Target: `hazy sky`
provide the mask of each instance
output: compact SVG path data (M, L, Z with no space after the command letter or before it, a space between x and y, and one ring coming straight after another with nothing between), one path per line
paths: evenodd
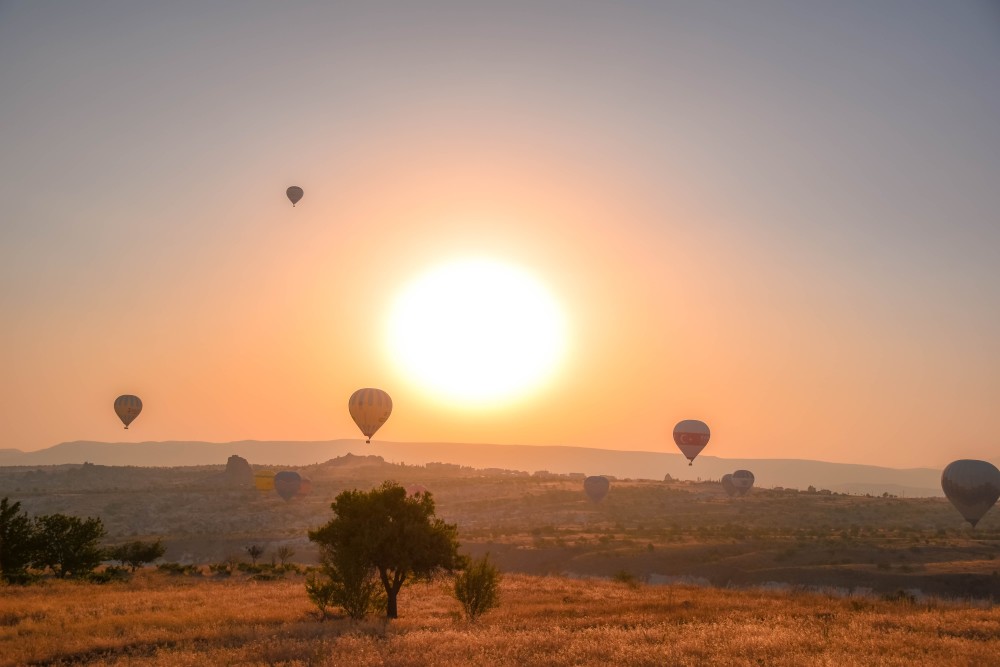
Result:
M1000 459L1000 9L994 1L688 2L185 2L0 0L0 446L33 450L67 440L318 439L358 437L346 400L360 386L382 387L394 397L394 413L376 439L578 445L674 452L669 430L680 419L703 419L714 431L705 453L728 457L791 457L908 466L940 466L958 457ZM532 272L562 305L569 337L565 356L547 383L501 407L469 409L430 395L394 366L384 336L391 302L419 274L451 260L487 257ZM112 413L112 400L124 392L143 397L144 412L127 433ZM294 210L283 194L294 183L307 193Z

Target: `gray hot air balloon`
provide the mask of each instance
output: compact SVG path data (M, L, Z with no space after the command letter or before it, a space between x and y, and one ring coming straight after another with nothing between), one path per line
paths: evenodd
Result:
M584 490L586 494L593 502L598 503L607 495L610 487L610 482L605 476L589 476L584 481Z
M721 478L721 483L723 488L729 497L737 496L738 490L736 486L733 481L733 474L726 474Z
M952 462L943 470L941 480L942 488L947 498L974 528L978 522L995 503L1000 495L1000 471L991 463L985 461L964 459Z
M747 494L753 486L755 479L753 473L747 470L736 470L732 476L732 482L737 491L738 495L743 496Z
M680 422L674 427L673 436L675 443L689 461L689 465L693 464L694 459L707 444L710 438L710 429L704 422L697 420L685 420Z
M142 409L142 402L137 396L129 395L121 395L114 401L114 410L124 424L126 430L132 422L140 413Z
M297 186L289 186L286 191L286 195L293 205L293 207L303 198L304 192L302 188Z
M385 391L374 388L363 388L354 392L349 400L349 411L355 422L366 437L366 443L370 443L370 439L374 434L390 416L392 408L392 400Z

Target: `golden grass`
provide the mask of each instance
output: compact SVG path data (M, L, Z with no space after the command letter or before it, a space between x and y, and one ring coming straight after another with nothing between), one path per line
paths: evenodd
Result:
M461 619L446 581L405 588L400 598L401 618L388 624L378 619L355 625L342 618L319 622L300 579L266 582L185 579L147 570L130 583L103 585L50 582L40 586L0 588L0 665L49 664L136 665L578 665L601 664L654 665L986 665L1000 662L1000 610L939 602L922 604L828 597L816 594L729 590L675 586L629 586L608 581L505 575L501 607L471 626Z

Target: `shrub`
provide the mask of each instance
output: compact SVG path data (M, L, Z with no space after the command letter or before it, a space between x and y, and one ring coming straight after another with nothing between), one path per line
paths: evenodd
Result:
M501 575L498 569L490 562L488 554L482 558L471 561L465 571L461 572L456 576L454 590L456 597L461 604L467 619L471 622L487 611L499 605L499 586L501 579Z
M137 540L108 549L105 556L110 560L118 561L122 567L128 566L133 573L141 566L154 561L163 556L165 552L165 548L160 540L148 543Z

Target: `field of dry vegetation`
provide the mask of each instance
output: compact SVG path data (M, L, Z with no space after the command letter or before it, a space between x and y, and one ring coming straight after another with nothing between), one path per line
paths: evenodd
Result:
M581 665L590 664L671 665L995 665L1000 655L1000 609L989 605L829 596L813 593L649 585L593 579L505 575L502 606L470 625L462 619L446 580L411 586L401 594L401 618L388 624L378 619L356 624L340 617L321 621L306 595L301 577L264 582L238 577L219 579L173 576L149 568L131 581L100 586L61 581L34 586L0 588L0 664L5 665L234 665Z

